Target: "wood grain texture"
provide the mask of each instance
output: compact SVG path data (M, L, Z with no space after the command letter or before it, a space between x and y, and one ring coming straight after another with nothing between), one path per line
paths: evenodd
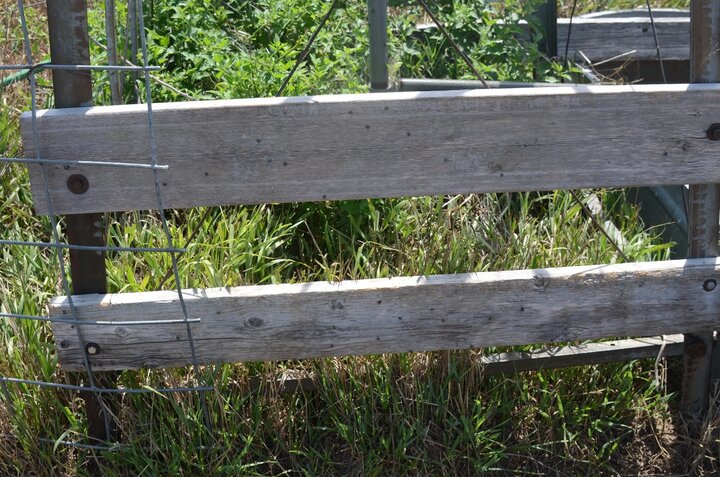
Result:
M276 360L398 352L472 348L592 339L616 336L650 336L713 328L720 318L720 287L706 292L703 286L706 280L718 280L720 261L715 258L644 263L369 280L337 283L318 282L184 291L189 316L203 321L192 325L198 357L201 363ZM118 326L83 326L85 342L95 342L102 351L90 359L96 370L190 365L190 350L183 324ZM175 291L79 296L73 298L80 320L126 321L177 318L182 316ZM60 363L66 369L80 369L82 365L76 334L69 324L53 325ZM51 306L51 315L68 317L69 311L65 297L56 299Z
M677 334L664 337L650 337L563 346L551 346L527 352L515 352L499 353L482 356L479 360L479 364L483 366L483 373L487 375L545 369L555 369L569 367L657 357L679 356L683 355L683 334Z
M646 13L644 17L630 18L577 18L573 19L567 58L581 59L580 51L589 59L594 62L606 60L630 52L634 52L622 58L629 60L657 61L657 50L650 21ZM663 60L690 60L690 17L679 17L677 18L655 18L654 21ZM558 55L564 55L569 29L569 19L558 19Z
M668 184L720 181L719 142L707 140L705 132L713 122L720 122L720 85L641 85L635 86L591 86L493 90L414 92L156 104L154 109L159 163L171 166L159 174L165 208L221 205L555 189ZM39 112L41 155L47 158L150 162L146 106L142 105L115 106ZM157 208L153 178L150 170L65 166L47 166L55 212L60 214ZM67 189L67 177L81 173L89 179L89 191L78 196ZM26 113L22 120L26 153L33 157L31 121ZM41 186L39 168L31 168L31 180L36 197ZM47 214L44 201L36 201L37 212Z

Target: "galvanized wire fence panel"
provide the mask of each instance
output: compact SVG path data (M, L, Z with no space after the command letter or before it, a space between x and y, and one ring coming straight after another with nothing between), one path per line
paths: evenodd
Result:
M42 380L31 376L0 376L0 393L12 415L16 412L16 399L13 387L22 385L77 392L91 393L100 406L106 436L111 436L114 416L111 407L107 404L108 394L198 393L207 432L212 434L212 421L205 393L215 391L212 380L204 377L197 356L192 326L202 325L202 317L189 317L181 287L182 279L178 265L178 255L184 253L187 246L179 247L174 243L163 204L161 174L168 169L167 165L159 164L152 98L152 71L159 69L149 64L149 59L142 0L129 0L130 10L137 13L133 24L128 26L129 30L139 32L139 53L142 58L141 66L125 60L125 65L56 64L36 61L26 20L24 0L17 0L17 12L22 28L26 63L0 65L0 71L22 71L23 80L29 83L35 158L0 157L0 163L36 165L42 173L43 196L35 199L46 203L52 240L46 241L0 239L0 246L47 248L53 251L60 286L69 306L70 318L60 318L26 314L17 309L0 313L0 320L25 320L71 324L75 326L78 340L81 344L85 384L80 385ZM129 72L142 75L147 111L147 124L145 140L149 146L151 161L147 163L125 162L109 162L43 157L38 124L38 96L36 75L45 70L80 71ZM156 208L165 242L163 247L123 247L80 245L63 240L59 229L60 218L54 211L45 168L49 164L61 164L69 168L75 166L93 166L117 169L131 168L145 170L153 177ZM173 279L178 298L176 316L167 319L119 322L79 320L74 302L66 251L130 253L165 253L170 257L171 265L167 277ZM83 329L87 326L153 325L176 325L182 328L187 337L190 357L194 372L193 386L182 387L130 388L106 387L100 385L92 366L92 356L99 352L95 344L84 341ZM424 0L417 0L422 8L433 20L468 67L485 87L489 86L470 59L452 39ZM39 436L36 441L97 450L113 450L119 447L111 442L83 442L66 440L59 436ZM325 15L282 84L278 95L282 94L293 74L307 55L318 32L329 18L337 2L332 2ZM114 103L118 102L117 75L109 74ZM603 234L603 229L589 212L589 217ZM608 235L607 240L614 244L622 256L623 252ZM114 15L107 15L108 21L114 21ZM108 53L114 48L108 40ZM576 200L582 205L583 201L573 193ZM11 434L0 437L14 439ZM658 44L658 59L662 62Z
M0 311L0 319L5 320L74 324L83 353L82 358L86 384L81 385L37 379L33 377L0 376L0 394L15 421L17 407L12 386L34 386L42 388L92 394L100 406L105 436L112 436L113 420L117 418L106 401L107 395L140 394L198 393L207 432L212 432L212 424L205 393L216 390L211 379L203 379L196 353L192 326L201 323L202 318L188 316L181 288L181 278L178 266L178 255L184 253L189 243L179 248L174 244L163 205L160 175L169 166L157 163L158 152L153 114L152 89L153 81L189 100L193 98L151 74L160 68L149 64L143 5L142 0L128 0L128 30L132 36L130 40L132 50L131 59L142 58L141 66L123 58L123 65L118 65L117 46L112 36L116 26L107 22L115 22L114 0L106 0L106 28L108 33L107 46L91 38L87 39L108 52L108 64L64 64L35 60L23 0L17 0L17 12L22 29L25 64L0 64L0 71L16 72L13 81L28 81L35 157L0 157L0 164L37 165L42 173L42 197L35 197L36 201L44 200L47 208L52 240L44 241L0 239L0 247L32 247L51 250L57 263L58 281L70 307L70 318L61 318L27 314L16 310ZM36 75L45 71L107 72L114 105L121 100L118 90L118 73L127 72L142 76L147 107L147 140L151 153L151 163L123 162L107 162L89 159L59 158L47 158L41 153L37 113L39 108ZM63 240L60 231L60 217L55 213L44 166L62 164L67 169L76 166L88 166L113 169L144 169L153 175L156 210L167 246L162 247L130 247L82 245ZM173 278L178 297L177 317L158 320L126 321L79 320L73 301L73 294L66 251L130 253L165 253L170 256L171 266L163 283ZM82 329L87 326L177 325L184 327L195 376L193 385L185 387L160 387L126 388L100 386L92 365L92 355L100 351L95 343L85 343ZM98 437L88 436L90 443L64 439L60 436L34 436L35 442L69 446L81 449L114 450L120 448L115 442L96 442ZM317 34L324 26L336 6L334 2L300 54L277 94L281 95L298 67L306 58ZM18 439L14 434L0 434L1 439ZM83 190L82 178L78 178L78 189ZM137 85L133 85L139 102L140 96ZM86 7L85 2L75 2ZM11 173L6 168L2 173Z
M139 33L143 65L123 65L57 64L50 62L37 62L34 56L23 0L17 0L17 11L22 31L25 63L0 65L0 71L21 71L22 77L29 85L35 158L1 157L0 163L35 164L41 169L44 197L35 197L36 201L44 200L47 207L52 240L47 242L27 240L0 240L0 246L48 248L54 252L60 286L69 304L70 319L31 315L13 311L0 313L0 320L24 320L73 324L82 347L85 383L81 385L35 379L31 377L0 376L0 391L12 419L16 420L16 399L12 387L21 385L76 392L91 393L100 406L105 436L112 436L112 419L116 419L106 401L108 394L136 394L199 393L205 424L208 431L212 431L210 416L204 394L215 389L211 382L202 384L202 378L194 347L193 326L201 322L201 318L189 318L183 299L177 256L186 250L174 245L163 204L160 182L160 171L167 170L169 166L158 164L153 115L150 72L159 69L148 64L147 44L143 16L142 0L130 0L137 14L130 29ZM176 317L162 320L128 322L127 325L176 325L184 328L190 347L191 361L196 373L194 385L186 387L158 387L126 388L98 386L90 357L100 351L94 343L85 343L82 330L86 326L118 326L118 322L88 321L79 320L73 302L73 292L67 266L66 250L104 253L108 252L133 253L166 253L170 255L172 266L171 270L180 304ZM41 151L37 112L39 108L36 75L43 70L129 72L144 74L145 98L147 105L147 140L151 150L151 162L147 164L128 162L104 162L91 160L51 159L44 157ZM68 167L82 165L115 168L130 168L145 169L153 175L157 210L167 247L121 247L80 245L63 242L59 227L60 217L55 214L44 167L51 163ZM110 442L83 442L65 439L61 436L35 436L36 442L70 446L82 449L105 450L116 450L119 446ZM2 438L15 439L14 434L1 434ZM3 174L12 172L4 169Z

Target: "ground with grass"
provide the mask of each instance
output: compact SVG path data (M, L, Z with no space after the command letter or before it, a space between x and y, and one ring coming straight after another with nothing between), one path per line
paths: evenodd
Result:
M214 429L206 430L198 397L192 394L123 396L119 404L120 446L99 461L103 475L474 475L484 473L531 475L717 473L714 430L720 417L714 404L702 442L688 442L676 413L676 383L666 377L677 363L645 361L488 377L476 363L481 350L457 352L415 353L292 362L231 364L204 368L200 373L217 387L206 399ZM170 212L174 243L189 246L179 262L183 288L481 271L616 262L622 259L568 192L561 191L200 209ZM311 0L241 2L201 0L180 3L156 0L147 5L151 63L164 67L155 75L174 88L153 83L155 100L273 96L328 4ZM0 475L83 475L92 452L37 441L37 437L81 442L87 431L82 402L77 393L10 384L0 407L0 433L17 436L0 440ZM433 5L486 78L519 81L562 81L570 78L574 69L543 57L535 47L516 40L517 21L533 9L527 2L505 2L505 6L469 1ZM367 46L364 2L347 0L335 12L287 91L287 95L367 91ZM414 27L424 16L406 1L392 4L390 52L394 77L472 77L436 31L421 36ZM0 312L44 315L49 298L62 292L53 253L26 247L0 247ZM0 375L61 382L82 382L84 377L59 371L50 326L39 322L0 320ZM0 238L23 240L51 240L49 221L34 216L27 174L22 166L0 165ZM622 190L596 191L608 216L625 234L624 253L634 261L666 259L670 248L642 226L637 210L626 203ZM171 263L165 254L109 254L106 258L110 291L142 291L174 286L165 277ZM108 243L120 246L164 245L157 213L108 214ZM0 148L4 157L21 155L16 117L28 107L27 83L20 82L2 89ZM191 386L195 375L188 368L121 373L118 384L128 387ZM0 18L7 34L0 43L0 64L21 63L23 53L17 8L12 0L0 0ZM42 3L27 9L36 59L48 57ZM90 16L93 62L104 61L103 13L97 1ZM312 376L316 391L281 395L277 377L291 375ZM577 11L641 5L645 2L580 2ZM96 103L108 103L110 95L104 74L94 77ZM38 77L41 106L51 106L50 77L45 72ZM142 96L143 84L125 77L125 100ZM652 2L657 6L687 6L681 2ZM124 2L119 2L119 18L125 18Z

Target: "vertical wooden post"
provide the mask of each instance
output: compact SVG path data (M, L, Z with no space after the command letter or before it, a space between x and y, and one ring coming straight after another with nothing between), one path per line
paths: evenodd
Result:
M720 59L717 54L720 43L720 4L715 0L691 0L691 81L695 83L712 83L720 81ZM685 335L684 356L684 369L681 410L691 417L701 417L707 409L710 389L711 359L714 342L713 329ZM720 207L720 188L718 184L690 185L688 208L689 258L696 258L718 256L718 243Z
M379 92L386 91L390 88L388 69L387 36L387 0L368 0L369 50L370 90Z
M87 0L47 0L47 6L51 61L56 64L90 64L87 19ZM70 250L70 269L73 294L106 293L105 253ZM75 71L52 70L55 107L60 108L87 106L92 105L92 90L91 75L89 71ZM106 244L102 214L89 214L69 215L65 217L68 239L71 244L102 246ZM89 437L102 441L110 440L113 436L107 434L104 412L94 393L84 391L81 395L86 404Z

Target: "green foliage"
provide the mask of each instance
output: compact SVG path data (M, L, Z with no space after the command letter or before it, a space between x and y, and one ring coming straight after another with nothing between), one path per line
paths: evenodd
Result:
M314 30L330 6L329 2L298 0L244 2L239 0L178 2L156 0L145 12L148 31L148 51L150 63L163 67L161 76L175 87L196 97L234 98L271 96L276 94ZM430 4L452 36L486 79L558 82L569 78L569 71L562 65L542 57L535 43L542 37L531 14L540 0L497 3L474 0L458 0ZM285 95L362 92L367 90L368 39L365 1L351 0L338 4L286 90ZM405 77L449 78L475 78L437 28L418 29L417 25L425 13L412 2L397 4L389 18L389 55L393 74ZM91 18L97 38L103 43L102 15L98 14ZM165 89L159 88L152 93L157 100L178 100L177 96ZM529 39L519 25L519 20L528 20L533 28ZM102 59L104 52L98 47L95 54ZM121 27L119 37L124 38L127 30Z
M537 45L543 36L533 14L541 0L528 1L490 2L464 1L430 3L436 15L462 50L466 52L485 79L505 81L526 81L557 82L569 79L569 72L560 64L542 56ZM417 7L407 8L415 14L407 17L405 12L397 17L393 25L393 33L400 38L395 42L399 76L406 77L478 79L459 57L440 30L436 28L425 28L417 31L415 20L423 14ZM521 20L528 21L531 29L530 38L520 24Z
M154 2L154 7L146 12L149 29L149 54L153 63L162 66L174 85L197 96L209 96L221 98L270 96L276 94L283 79L292 67L310 34L330 5L306 0L243 2L232 0L224 3L207 0L199 2ZM367 48L364 31L364 11L361 3L357 2L337 9L315 43L311 57L296 74L286 94L320 94L332 92L354 92L364 89L364 55Z

